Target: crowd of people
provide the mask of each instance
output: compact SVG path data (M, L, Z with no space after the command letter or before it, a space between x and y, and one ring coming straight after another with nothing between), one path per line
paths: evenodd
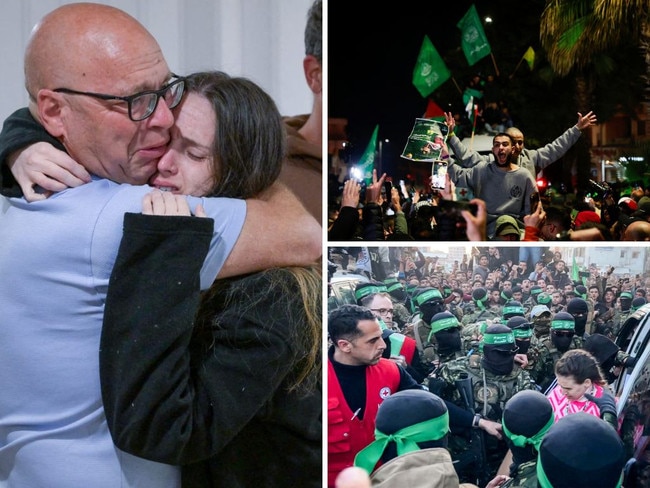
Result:
M444 189L433 189L429 181L385 188L384 182L393 179L390 175L374 173L371 182L362 183L350 178L345 181L336 202L329 206L328 237L331 241L369 240L405 241L409 240L468 241L494 240L535 241L576 240L581 241L610 240L640 241L650 239L650 188L643 188L639 182L625 189L591 181L588 189L568 195L549 190L539 191L535 178L539 171L558 160L577 142L583 131L597 122L596 116L590 112L585 114L578 113L577 122L553 141L538 149L526 149L524 134L517 127L509 127L493 135L492 153L486 156L467 148L455 133L456 119L452 113L445 114L449 132L446 143L451 150Z
M534 486L619 487L627 460L633 457L633 431L618 423L612 385L621 372L635 363L614 341L626 317L645 304L650 277L646 272L626 281L610 267L601 271L594 266L576 281L571 277L561 252L543 248L473 247L471 255L450 263L425 256L418 247L367 248L374 257L371 270L357 268L355 257L361 248L329 248L330 271L340 268L367 274L368 282L360 281L355 288L355 303L329 302L328 413L329 487L365 485L342 484L344 480L368 477L373 486L386 486L399 481L416 487L442 483L446 486ZM574 434L584 440L584 449L575 451Z

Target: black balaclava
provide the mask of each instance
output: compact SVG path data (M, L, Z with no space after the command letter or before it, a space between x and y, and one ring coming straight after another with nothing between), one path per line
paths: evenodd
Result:
M572 342L575 331L575 322L573 316L567 312L558 312L553 318L551 322L551 341L558 351L562 352L566 352L569 348ZM569 332L571 334L567 336L560 336L555 333Z
M437 353L443 356L447 356L457 351L461 351L461 346L460 325L457 318L451 312L445 311L436 314L432 319L431 324L431 332L435 337L437 344Z
M601 369L604 373L608 382L611 383L616 380L616 376L613 372L617 355L619 348L612 340L605 336L600 334L592 334L583 342L583 348L592 354L596 359L600 365Z
M472 291L472 298L475 303L480 310L485 310L485 305L488 300L488 294L486 289L482 287L478 287Z
M575 324L575 332L580 338L584 335L586 327L588 310L588 305L585 299L576 297L576 298L571 299L567 305L567 312L573 316ZM577 314L583 314L579 317L576 317Z
M509 319L506 324L513 332L515 343L518 349L518 353L527 354L533 332L531 328L531 325L525 317L521 316L514 316Z
M511 465L511 477L519 464L535 459L543 437L554 423L554 413L550 402L544 394L536 390L521 390L508 400L503 411L502 423L506 441L513 455L513 465Z
M377 413L375 424L375 429L386 435L392 435L407 427L433 419L441 418L448 415L446 404L441 398L434 394L425 390L412 389L394 393L384 400ZM447 447L447 435L442 436L434 435L427 440L417 442L420 448ZM389 442L381 458L385 462L397 456L396 444Z
M424 320L425 323L430 324L435 315L445 310L444 301L440 292L440 291L434 288L426 288L414 297L420 313L420 317Z
M481 340L480 346L482 353L481 363L486 370L496 375L506 375L512 372L514 365L514 356L517 351L513 333L507 326L500 324L493 324L488 326Z
M621 307L621 311L625 312L630 310L633 298L631 293L629 292L622 292L619 298Z
M622 440L616 431L608 423L593 415L583 412L577 412L559 419L548 431L541 442L537 464L537 472L538 484L543 488L616 488L621 486L623 471L627 458Z

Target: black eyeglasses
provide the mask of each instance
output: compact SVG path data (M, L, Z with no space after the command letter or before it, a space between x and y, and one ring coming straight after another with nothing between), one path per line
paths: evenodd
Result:
M379 308L381 309L370 309L373 311L378 312L381 316L385 316L389 314L392 315L393 315L394 311L393 309Z
M159 99L162 98L170 109L175 107L181 102L185 87L185 78L172 74L176 79L158 90L151 90L140 92L130 96L119 96L89 92L78 91L66 88L57 88L52 91L72 95L81 95L88 96L104 100L118 100L126 102L128 106L128 114L130 119L134 121L141 121L151 116L154 112L157 106Z

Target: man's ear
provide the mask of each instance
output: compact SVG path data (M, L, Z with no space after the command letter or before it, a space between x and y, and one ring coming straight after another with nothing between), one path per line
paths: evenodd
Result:
M350 342L350 341L343 339L339 339L337 342L337 347L342 351L347 353L350 352L352 346Z
M312 92L315 94L321 93L322 89L322 66L315 56L311 55L306 55L303 61L303 68L307 84Z
M63 95L48 89L42 89L38 91L37 100L37 111L39 120L48 133L55 137L60 137L64 135L64 127L62 113L65 106Z

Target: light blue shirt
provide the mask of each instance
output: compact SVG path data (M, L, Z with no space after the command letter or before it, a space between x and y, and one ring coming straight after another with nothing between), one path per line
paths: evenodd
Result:
M105 300L109 279L122 235L124 212L141 212L142 198L151 187L122 185L98 179L88 184L62 192L40 202L28 203L21 199L0 197L0 403L0 487L25 488L163 488L180 486L180 471L178 467L153 462L124 453L113 445L103 410L99 377L98 355ZM215 224L213 240L201 274L203 289L212 283L235 244L245 220L246 204L243 200L189 198L191 208L201 201ZM138 307L138 297L133 297L132 307Z

